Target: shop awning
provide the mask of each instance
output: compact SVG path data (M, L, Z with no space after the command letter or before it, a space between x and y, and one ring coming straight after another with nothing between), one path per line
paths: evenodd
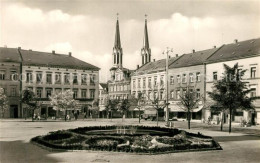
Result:
M103 111L106 110L105 106L99 106L99 111Z
M184 109L182 109L182 107L178 105L174 104L170 104L168 107L170 112L186 112L186 110ZM198 107L192 110L192 112L197 112L201 110L204 106L205 105L199 105ZM166 107L164 110L166 111Z

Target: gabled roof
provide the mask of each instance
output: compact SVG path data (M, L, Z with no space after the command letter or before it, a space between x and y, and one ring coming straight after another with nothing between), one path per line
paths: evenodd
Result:
M103 89L107 89L108 88L108 84L106 83L99 83L100 85Z
M22 50L21 48L20 52L22 56L23 60L23 65L40 66L57 67L68 68L90 70L99 70L100 68L78 59L72 56L62 54L50 53L44 52L40 52L29 50Z
M225 45L210 57L207 60L207 62L212 63L212 62L225 61L232 60L236 59L249 57L256 56L260 54L260 38L256 38L258 39L254 39L238 42L237 42Z
M22 60L19 52L17 48L12 48L0 47L0 61L3 62L13 62L20 63Z
M154 62L150 62L146 64L145 64L135 71L137 73L143 73L141 72L146 73L160 71L164 71L166 66L166 59L162 59ZM174 62L180 58L181 57L176 57L172 58L169 58L168 63L168 65L170 65Z
M168 67L171 69L172 68L177 68L191 66L199 65L203 65L203 64L207 59L209 57L216 52L220 48L212 48L214 49L210 49L199 51L192 53L187 54L183 54L182 57Z

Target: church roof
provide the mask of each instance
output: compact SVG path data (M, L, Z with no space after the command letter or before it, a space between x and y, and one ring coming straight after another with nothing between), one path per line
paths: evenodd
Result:
M149 49L149 40L148 36L147 23L147 19L145 19L145 23L144 32L143 44L143 48L148 49Z
M116 27L115 40L114 47L119 48L121 48L120 32L119 27L119 23L118 19L116 23Z

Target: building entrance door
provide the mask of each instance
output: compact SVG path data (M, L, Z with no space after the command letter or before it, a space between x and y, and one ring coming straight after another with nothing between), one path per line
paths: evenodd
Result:
M18 106L16 105L10 105L10 118L18 118Z

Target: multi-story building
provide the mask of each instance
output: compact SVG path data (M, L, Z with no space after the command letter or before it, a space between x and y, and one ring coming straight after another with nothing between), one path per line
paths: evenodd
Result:
M74 97L79 103L78 108L82 108L82 111L86 111L88 107L92 105L93 100L98 99L99 91L99 68L90 64L73 57L71 53L67 55L62 54L58 54L54 51L51 53L41 52L29 50L24 50L20 48L16 49L16 55L14 50L7 48L2 48L5 50L1 50L1 56L11 56L12 53L12 57L19 57L15 59L21 62L15 67L11 66L17 69L15 71L20 73L21 81L20 86L18 82L16 89L19 89L18 84L21 89L17 95L21 96L22 90L28 89L34 92L41 102L41 108L36 110L35 113L46 117L51 116L55 116L56 112L50 104L49 98L52 94L67 90L72 90L74 93ZM19 117L23 117L28 116L26 111L20 107L18 110ZM13 86L11 83L16 81L13 81L8 84ZM9 105L14 105L11 101ZM9 77L5 80L10 80ZM6 75L10 74L8 69L8 73ZM16 102L20 101L19 97L18 100ZM3 64L7 65L9 64L5 63ZM14 54L17 56L13 56Z
M4 111L4 114L0 113L0 116L2 116L5 118L17 118L22 117L21 105L20 100L21 84L21 80L20 82L19 77L21 73L21 59L20 54L17 48L9 48L1 47L0 50L0 87L3 88L5 93L7 97L9 106L7 110Z
M129 97L130 93L130 79L131 81L130 75L132 71L128 69L123 67L123 51L121 45L120 35L119 26L119 22L117 19L116 26L115 41L113 49L113 54L112 52L113 58L113 66L110 70L111 76L111 80L108 81L108 86L109 98L112 99L125 99Z
M244 77L244 81L248 83L249 88L253 90L248 96L260 96L260 65L259 67L260 61L260 38L254 39L238 42L236 39L233 43L225 45L222 47L215 53L207 59L206 64L206 75L207 79L206 86L206 91L212 91L213 84L216 80L220 79L224 70L223 64L227 64L229 66L234 66L234 64L238 63L239 69L245 69L247 70ZM260 124L260 100L254 101L255 111L246 111L238 110L231 119L234 121L241 122L242 119L253 124L257 123ZM213 113L208 110L206 116L214 117L219 115ZM209 97L205 98L210 105L211 102ZM229 117L226 113L224 120L226 121Z
M193 109L191 118L194 120L201 120L205 118L203 116L205 111L204 102L205 104L204 98L206 94L205 89L205 84L206 80L205 76L206 68L204 63L210 56L216 52L219 48L214 47L213 49L204 50L195 52L195 50L192 50L192 53L184 54L177 60L169 66L168 76L169 82L169 87L168 91L169 95L169 104L170 118L174 117L179 119L186 118L186 113L180 105L180 95L183 95L187 91L195 91L197 98L201 99L197 108Z

